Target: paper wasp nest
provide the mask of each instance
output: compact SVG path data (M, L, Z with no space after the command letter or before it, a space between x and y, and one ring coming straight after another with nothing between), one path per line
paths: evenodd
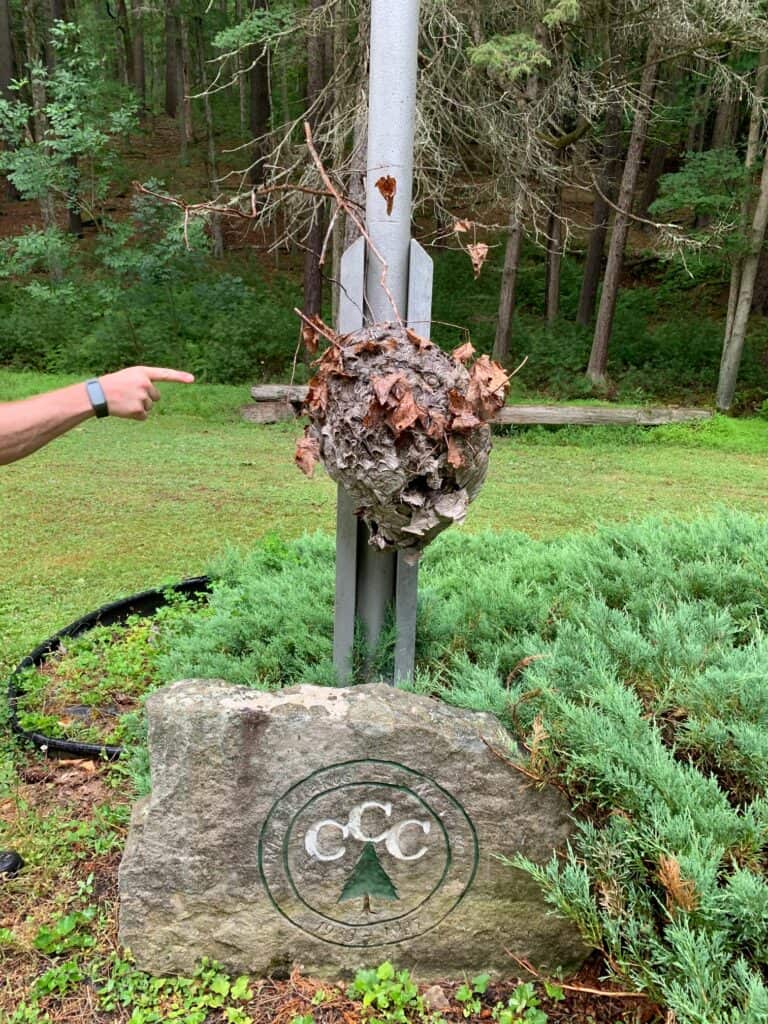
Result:
M370 531L370 543L379 548L408 550L415 556L443 529L464 519L470 501L477 495L486 474L491 443L489 421L503 404L509 383L503 368L484 355L468 366L475 351L468 342L449 356L431 342L400 326L376 325L332 341L318 362L317 372L310 384L305 406L311 422L297 445L296 462L308 474L320 457L331 477L348 491Z

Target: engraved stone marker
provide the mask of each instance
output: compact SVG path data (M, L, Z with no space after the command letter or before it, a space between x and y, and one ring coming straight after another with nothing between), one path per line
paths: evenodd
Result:
M536 790L488 748L508 752L508 737L493 716L465 711L380 684L338 689L304 686L269 694L213 681L185 681L163 689L148 699L153 794L136 807L120 874L120 939L132 950L140 967L157 972L189 972L202 956L214 957L232 970L265 973L297 963L316 975L334 976L390 959L425 980L481 970L510 973L509 949L545 968L574 966L587 953L571 926L551 914L531 878L502 864L498 857L519 851L543 861L564 844L570 829L567 804L555 789Z

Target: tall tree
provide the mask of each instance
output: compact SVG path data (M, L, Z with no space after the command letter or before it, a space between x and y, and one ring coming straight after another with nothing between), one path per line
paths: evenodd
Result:
M265 183L265 163L269 149L268 138L271 116L269 80L269 56L267 43L256 43L248 49L249 68L248 73L249 95L249 125L253 146L249 178L252 185L258 187ZM252 11L267 10L267 0L253 0Z
M8 0L0 0L0 98L10 100L12 96L10 85L16 75L10 13ZM10 180L6 178L6 192L7 198L12 200L18 198L18 193Z
M746 335L768 224L768 134L764 131L762 104L768 82L768 50L762 50L758 62L755 91L745 162L746 173L751 176L762 149L764 156L764 162L759 191L751 218L749 196L744 201L741 212L741 220L746 242L746 253L735 260L732 270L728 310L724 342L717 389L717 407L726 412L732 406Z
M131 0L132 46L133 84L142 111L147 107L146 64L144 18L144 8L142 0Z
M320 201L315 204L305 242L303 311L308 317L319 314L322 307L323 275L320 261L325 232L324 221L324 202ZM321 106L325 83L325 57L324 34L315 24L311 24L307 34L307 119L313 131L322 118ZM313 13L319 12L327 0L310 0L310 6Z
M165 9L165 84L164 107L166 114L170 117L175 119L178 114L182 88L181 84L182 78L181 66L182 60L178 0L166 0Z
M617 103L613 101L607 105L605 117L600 175L592 210L592 222L584 268L576 322L585 327L590 324L594 315L598 288L611 213L611 203L616 199L616 187L621 161L621 112Z
M599 385L605 382L608 351L624 258L632 205L656 89L661 51L656 37L652 36L646 54L639 87L639 99L619 191L618 201L607 261L594 337L587 370L587 375L594 385Z
M518 210L514 206L510 214L507 234L496 330L492 358L504 364L509 359L512 322L515 307L516 285L522 242L523 231Z

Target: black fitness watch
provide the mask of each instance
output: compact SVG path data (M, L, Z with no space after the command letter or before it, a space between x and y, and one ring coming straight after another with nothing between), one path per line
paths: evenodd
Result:
M91 378L86 383L86 387L89 399L97 418L102 418L109 415L109 411L106 397L101 384L97 378Z

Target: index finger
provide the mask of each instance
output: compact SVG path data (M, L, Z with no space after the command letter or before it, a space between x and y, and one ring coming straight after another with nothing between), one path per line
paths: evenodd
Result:
M195 378L193 374L169 368L153 367L144 367L144 369L151 380L156 381L163 381L185 383L190 383L194 382Z

